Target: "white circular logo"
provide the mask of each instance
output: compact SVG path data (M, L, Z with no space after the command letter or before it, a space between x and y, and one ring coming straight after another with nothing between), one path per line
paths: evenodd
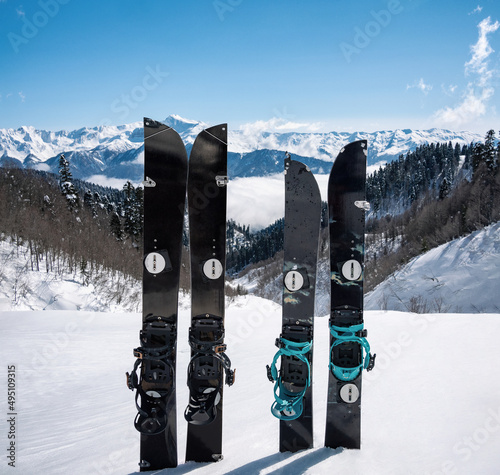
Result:
M203 272L207 278L214 280L219 278L223 272L223 267L221 262L217 259L208 259L203 266Z
M145 257L144 264L147 271L152 274L158 274L164 271L166 266L166 262L164 257L160 254L156 252L151 252Z
M358 261L354 260L349 260L343 264L342 269L342 273L345 278L352 281L360 278L362 273L362 269L361 265Z
M357 401L359 397L359 391L358 387L354 384L345 384L340 390L340 395L342 400L347 403L353 403Z
M289 271L286 275L284 281L286 288L291 292L299 290L303 287L304 283L304 280L302 275L297 271Z

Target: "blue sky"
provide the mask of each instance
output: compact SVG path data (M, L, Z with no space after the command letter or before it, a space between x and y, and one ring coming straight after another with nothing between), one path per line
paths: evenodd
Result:
M74 129L86 126L130 123L148 116L161 120L172 113L213 124L227 121L231 128L247 127L255 129L313 131L372 131L385 129L442 127L454 130L471 130L483 133L490 128L500 129L500 3L496 0L453 1L409 0L313 0L308 2L293 0L156 0L145 2L127 0L0 0L0 128L30 125L47 130Z

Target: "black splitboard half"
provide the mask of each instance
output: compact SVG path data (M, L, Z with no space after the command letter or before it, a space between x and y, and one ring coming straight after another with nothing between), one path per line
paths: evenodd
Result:
M202 131L195 140L190 154L188 178L188 202L191 268L191 321L190 336L208 342L223 338L225 309L225 291L226 219L227 170L227 124L221 124ZM220 399L215 406L216 416L210 423L200 425L188 423L186 455L186 461L207 462L219 461L222 457L222 436L223 406L222 395L224 371L221 361L210 355L190 361L190 378L197 378L198 384L211 388L220 388ZM196 351L192 348L191 357L196 356ZM222 346L215 351L223 352ZM188 385L194 382L188 380Z
M334 163L330 174L328 186L331 287L331 304L330 323L338 327L346 327L363 324L363 282L364 264L365 194L367 142L362 140L347 145L340 152ZM355 449L360 449L361 415L361 380L362 371L352 380L347 381L337 379L330 368L329 376L325 446L333 448L341 447ZM355 367L361 363L362 349L359 343L350 341L334 347L331 361L345 368ZM336 340L331 334L330 347Z
M287 158L285 160L285 196L283 294L282 317L282 332L281 337L291 341L301 342L312 341L313 337L314 308L318 249L321 215L321 198L318 186L312 172L303 163ZM280 420L280 452L294 452L313 447L313 422L312 385L307 388L303 398L303 413L295 420ZM304 387L307 368L305 364L293 356L282 355L280 375L285 386L293 391L294 386ZM312 370L313 348L306 355Z
M158 434L148 435L140 434L140 471L164 469L177 466L176 403L175 382L177 323L179 277L181 262L182 236L184 218L187 172L187 154L181 138L172 128L150 119L144 118L144 165L145 169L144 194L144 249L143 292L143 331L152 330L151 344L156 347L169 346L168 363L174 374L158 383L142 381L142 390L147 391L163 390L169 394L163 402L167 416L166 430Z

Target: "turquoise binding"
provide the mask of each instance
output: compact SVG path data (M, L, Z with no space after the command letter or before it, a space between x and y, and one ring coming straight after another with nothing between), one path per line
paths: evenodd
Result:
M280 337L281 346L275 355L268 371L270 370L270 375L275 382L274 391L275 402L271 405L271 411L273 415L281 420L293 420L299 418L303 410L303 405L302 401L306 391L311 386L311 374L309 361L305 355L312 349L312 341L302 342L303 343L294 342ZM296 357L307 365L307 380L304 389L297 393L293 393L286 389L278 375L276 364L278 360L283 355Z
M330 360L329 367L335 377L342 381L353 381L360 373L364 369L370 370L373 366L374 362L374 358L370 353L370 346L365 336L357 336L355 333L362 332L364 325L363 324L354 325L347 327L341 327L330 324L330 333L335 339L330 350ZM361 363L357 366L350 368L346 368L334 365L331 359L332 352L334 347L346 342L355 342L359 344L363 350L361 356Z

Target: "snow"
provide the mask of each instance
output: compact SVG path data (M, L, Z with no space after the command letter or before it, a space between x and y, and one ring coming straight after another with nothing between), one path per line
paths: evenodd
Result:
M237 370L235 385L224 390L224 460L215 464L184 463L187 424L182 416L188 399L186 372L189 359L188 330L190 315L189 296L180 296L177 379L179 467L167 473L226 474L312 474L331 473L368 474L496 474L500 465L500 378L495 376L500 360L493 336L500 330L498 287L500 264L500 222L474 234L443 245L415 259L366 297L365 322L373 352L377 353L376 369L363 375L362 450L332 450L323 447L328 371L329 335L326 317L316 317L313 372L314 412L314 449L293 454L278 452L278 422L270 413L274 387L267 379L265 366L270 363L276 350L274 341L281 331L281 305L252 295L228 299L226 311L226 334L227 352ZM140 284L117 275L114 281L100 273L100 284L83 285L79 273L31 271L23 252L2 241L0 245L0 342L4 363L4 376L0 378L0 400L5 403L1 435L4 449L9 446L7 412L15 412L15 464L20 474L126 474L138 472L139 436L132 425L135 415L134 395L126 388L124 373L133 369L132 349L137 346L142 317L131 309L140 307ZM228 216L257 230L283 215L283 174L258 179L254 177L232 180L228 187ZM126 127L84 129L73 132L40 133L31 127L15 130L42 151L40 159L53 153L44 148L49 141L58 140L62 150L70 143L101 145L109 139L129 134L130 147L138 147L132 137L141 126L140 122ZM10 366L16 366L15 411L7 407L7 373ZM301 134L262 135L262 140L299 147ZM464 313L419 314L408 312L411 300L424 307ZM123 290L123 302L110 304L107 292L119 287ZM325 200L328 175L317 175L322 195ZM174 115L170 120L187 123L186 132L199 125ZM0 472L7 473L9 459L4 451ZM324 146L322 134L306 134L311 139ZM244 196L251 209L245 208L235 196ZM412 131L399 131L394 138L408 137ZM317 300L327 303L328 293L323 291Z
M285 133L265 131L242 127L238 130L229 129L229 150L238 153L247 153L255 150L264 149L281 150L303 156L315 158L333 162L335 158L343 146L350 142L364 139L368 140L368 166L379 165L409 151L413 151L420 145L435 142L446 143L450 141L464 145L477 141L482 141L482 137L478 134L464 131L460 132L454 132L443 129L415 130L402 129L371 132L372 133L362 132L351 133L345 132L311 133L301 133L293 132Z
M48 266L46 260L40 256L38 272L35 262L31 262L29 249L24 246L16 246L7 240L0 240L0 310L63 310L120 311L136 311L140 309L141 282L117 272L112 274L100 268L94 270L90 278L82 275L78 268L70 273L65 264L52 263ZM91 281L84 285L86 280Z
M227 474L318 474L327 473L378 474L498 474L500 433L500 378L495 376L500 360L494 337L500 328L497 298L500 242L499 223L426 253L396 278L411 291L426 289L424 275L430 275L445 288L462 284L462 290L445 296L465 312L465 301L472 300L477 306L466 313L419 314L399 311L366 310L365 323L373 353L377 353L375 370L363 376L362 450L332 450L323 447L328 372L329 336L326 317L315 317L313 381L314 405L314 448L294 454L278 452L278 421L270 414L274 386L267 380L265 366L271 362L276 349L274 341L281 331L281 305L249 294L226 300L226 342L236 375L236 383L224 391L224 460L215 464L184 463L187 424L182 416L188 399L186 372L189 359L188 330L190 315L189 296L180 295L177 378L179 467L167 473ZM141 314L124 310L133 303L140 305L133 282L123 283L127 296L121 304L106 305L105 289L117 285L109 279L100 287L83 285L80 274L31 271L22 252L6 242L1 242L0 341L4 363L4 376L0 380L0 398L4 403L4 421L8 420L7 412L15 412L15 464L20 474L129 474L138 472L139 436L132 425L135 415L134 394L126 388L124 373L133 367L132 349L138 345ZM7 406L8 367L15 365L15 411ZM0 430L4 448L9 447L8 424L3 422ZM0 473L7 473L9 459L4 451ZM17 302L11 310L14 286L17 290ZM471 314L480 308L494 313ZM483 283L484 292L473 286ZM428 292L430 303L435 295Z
M0 160L7 163L49 171L58 172L53 159L64 152L71 161L75 178L89 179L96 176L102 184L102 175L117 179L137 181L142 174L142 155L143 138L142 121L118 126L100 126L72 131L52 131L38 130L30 125L16 129L0 129ZM326 133L265 131L260 127L247 127L233 128L229 123L228 140L228 151L243 154L265 149L282 151L332 162L342 147L354 140L367 139L369 144L368 153L368 164L370 173L382 164L410 151L421 145L431 142L469 144L483 139L480 135L465 131L457 132L441 129L419 130L401 129L372 132L330 132ZM178 132L189 151L198 133L211 125L196 120L186 119L176 115L169 115L164 122Z
M365 299L365 308L370 309L410 310L412 303L416 305L425 305L424 311L434 310L445 312L500 312L500 298L498 293L500 272L500 223L495 223L484 229L442 245L415 258L376 287Z
M128 142L129 138L136 129L140 127L142 133L142 121L119 126L102 126L90 128L83 128L73 131L52 131L38 130L31 126L26 126L15 129L0 129L0 153L22 161L30 154L42 162L50 158L70 150L89 150L102 145L117 151L125 151L138 146Z
M327 318L316 318L315 327L313 388L314 396L314 448L294 454L278 452L278 421L270 413L274 386L267 380L265 366L270 363L275 352L274 341L280 330L281 306L251 295L237 298L226 308L226 339L229 355L237 371L235 384L224 392L224 460L215 464L184 463L186 429L183 413L188 396L185 380L189 354L187 339L190 313L187 298L183 298L179 318L177 382L179 467L167 473L227 474L330 473L371 474L496 474L500 463L498 448L500 441L500 379L492 376L492 369L500 365L500 355L490 337L500 331L500 315L436 314L421 315L390 311L369 311L365 318L372 350L377 353L377 364L372 373L364 373L362 417L362 450L332 450L323 447L327 383L328 339ZM0 342L6 366L16 365L16 469L22 474L129 474L138 471L139 435L132 426L135 413L133 393L126 388L124 373L133 367L132 348L137 347L141 316L136 313L106 313L64 310L60 311L9 311L0 313ZM4 366L4 377L0 379L0 394L7 395L7 370ZM8 460L4 454L1 471L7 473ZM7 446L7 427L3 425L3 445Z

